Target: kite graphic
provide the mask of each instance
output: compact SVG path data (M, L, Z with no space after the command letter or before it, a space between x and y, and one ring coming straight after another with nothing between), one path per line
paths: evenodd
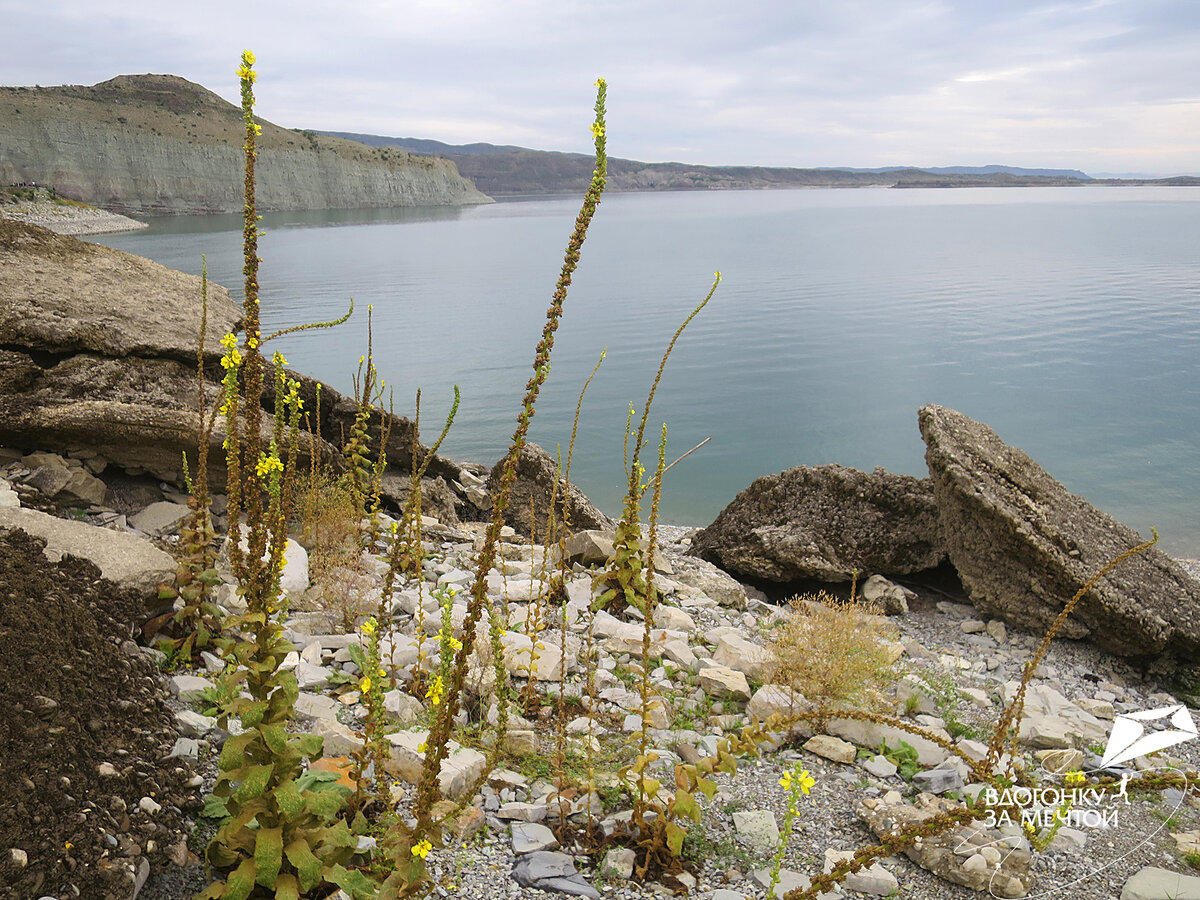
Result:
M1145 711L1117 715L1100 766L1101 768L1123 762L1179 744L1200 736L1196 725L1186 707L1182 704ZM1173 728L1147 733L1142 722L1169 717Z

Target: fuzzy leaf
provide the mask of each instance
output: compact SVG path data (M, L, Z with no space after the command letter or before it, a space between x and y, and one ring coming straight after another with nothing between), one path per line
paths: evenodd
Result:
M318 885L322 879L322 866L304 838L298 838L288 845L284 852L286 857L297 872L301 893L306 893Z
M257 736L252 732L247 732L228 738L225 742L219 760L219 767L224 773L241 767L245 761L245 751L247 747Z
M697 788L702 791L711 801L718 791L718 785L712 780L701 777L697 782Z
M672 855L679 856L681 852L684 839L686 835L685 829L673 822L667 822L665 827L666 835L666 843L668 848Z
M205 800L204 805L201 812L201 816L214 819L221 819L228 818L229 814L226 805L227 799L213 795L209 795Z
M247 704L242 708L240 712L242 724L245 728L254 728L260 724L268 709L268 703L265 701L255 701Z
M323 750L323 737L319 735L305 734L300 734L290 737L290 744L295 751L303 757L311 759L317 759L321 757Z
M291 874L280 874L276 880L275 885L275 900L299 900L299 885L295 875Z
M334 865L326 879L351 895L354 900L373 900L378 894L378 887L359 870L347 870L340 865Z
M269 765L247 767L245 771L242 782L233 792L233 799L239 803L245 803L258 797L266 790L274 768Z
M288 746L287 734L284 726L280 724L263 726L259 729L267 746L272 753L277 756L282 756L287 752Z
M254 857L256 869L256 883L268 888L274 887L282 864L282 827L274 828L260 828L256 836Z
M674 809L677 815L689 817L693 822L699 824L701 817L701 811L692 794L681 789L676 792L674 802Z
M304 798L295 780L289 779L280 783L273 793L274 800L280 811L289 821L294 819L304 810Z
M226 890L223 900L246 900L253 889L255 884L255 861L251 858L247 858L231 873L226 878Z
M339 792L331 790L309 791L305 796L306 807L310 813L322 820L332 819L342 808L346 798Z

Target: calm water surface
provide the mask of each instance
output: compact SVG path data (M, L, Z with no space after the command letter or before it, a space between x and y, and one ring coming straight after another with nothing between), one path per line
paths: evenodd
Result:
M663 504L665 521L704 525L755 477L796 465L831 463L925 475L916 411L926 402L950 406L990 425L1007 441L1024 449L1071 489L1143 533L1156 526L1169 553L1200 557L1200 189L1095 187L931 190L827 190L609 195L600 206L568 302L532 436L546 447L566 446L578 392L603 347L608 355L585 400L572 475L600 507L615 515L622 495L622 436L629 403L642 404L662 351L676 326L705 293L717 268L725 281L677 345L652 412L652 428L669 423L669 460L711 434L712 442L668 473ZM264 330L336 317L354 297L356 317L336 331L302 333L279 341L291 364L345 391L366 344L366 307L373 304L376 358L403 414L420 386L425 434L446 411L456 382L464 393L460 414L445 448L452 457L492 463L506 448L578 199L541 196L473 208L267 214L260 246ZM156 220L147 231L97 240L196 274L206 253L211 278L241 297L240 219L224 216Z

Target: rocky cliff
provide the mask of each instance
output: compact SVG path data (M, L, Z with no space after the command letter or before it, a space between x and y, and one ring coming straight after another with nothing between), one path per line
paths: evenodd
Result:
M174 75L121 76L90 87L0 88L0 183L34 181L55 186L60 194L111 210L135 215L239 212L242 208L242 126L240 110L207 89ZM282 128L263 120L259 148L257 197L259 210L383 207L425 205L462 205L490 202L449 161Z

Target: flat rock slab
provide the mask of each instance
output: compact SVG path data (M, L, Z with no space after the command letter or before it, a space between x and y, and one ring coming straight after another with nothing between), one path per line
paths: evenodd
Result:
M1004 443L991 428L945 407L927 406L920 410L919 419L945 546L978 611L1027 631L1042 633L1089 578L1117 556L1144 541L1141 536L1068 491L1022 451ZM1200 653L1200 585L1167 555L1152 549L1120 564L1083 597L1060 631L1059 637L1088 640L1107 652L1126 657L1195 659Z
M201 279L110 247L56 234L39 226L0 219L0 294L6 301L0 311L0 344L55 352L90 351L109 356L170 356L195 365L201 319ZM233 330L242 313L225 288L210 282L208 292L206 352L214 359L223 352L218 342L222 335ZM28 274L36 269L36 279Z
M104 578L147 595L156 593L158 584L174 577L178 565L170 555L132 534L114 531L80 522L57 518L36 510L21 508L0 508L0 528L15 528L46 541L45 555L55 561L66 554L85 559L94 564Z
M1137 872L1125 883L1119 900L1200 900L1200 878L1186 875L1156 867L1146 867Z
M938 534L938 516L929 482L876 469L872 474L838 465L797 467L757 479L718 515L715 521L693 537L692 552L738 577L781 582L815 579L832 582L850 581L853 572L903 574L936 567L945 557Z

